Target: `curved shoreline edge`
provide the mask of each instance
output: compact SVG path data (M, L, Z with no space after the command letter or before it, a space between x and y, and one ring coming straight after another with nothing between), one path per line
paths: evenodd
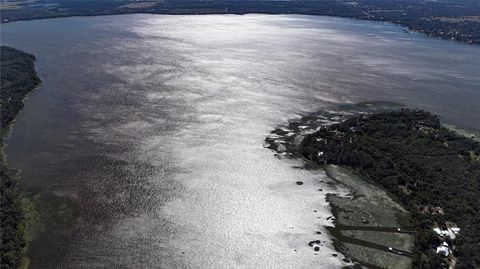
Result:
M135 4L119 1L106 1L103 6L90 3L87 9L81 4L50 3L50 7L33 8L27 5L17 6L13 9L5 8L2 13L0 23L7 23L17 21L85 16L94 16L140 14L175 15L241 15L254 14L277 15L301 15L324 16L390 23L407 28L409 32L421 33L428 37L435 37L465 44L480 45L480 36L475 32L479 22L475 18L475 12L469 11L480 7L467 0L455 13L457 20L451 18L452 12L444 12L450 8L441 2L427 9L420 3L412 1L409 8L405 8L402 3L359 3L353 4L330 1L313 2L309 1L272 1L262 2L260 6L258 1L214 1L204 2L188 1L180 2L168 1L154 2L142 1ZM392 9L398 12L403 9L401 14L391 13Z
M1 174L1 189L1 210L0 215L1 223L0 227L1 233L1 251L0 266L3 268L27 268L29 263L29 259L25 257L26 250L26 242L25 237L26 225L26 221L22 203L22 198L19 189L19 173L8 165L4 150L5 146L5 141L17 116L23 108L25 98L39 85L41 81L36 72L34 63L36 59L34 55L9 47L1 46L1 67L2 71L1 78L1 135L0 139L1 147L1 162L0 166Z
M437 116L424 111L383 107L375 109L380 104L346 105L336 111L317 112L272 131L264 146L275 151L275 155L281 158L305 158L305 167L312 169L325 169L327 175L334 179L340 174L348 174L347 185L351 192L350 197L341 197L335 194L327 196L327 201L331 203L336 225L330 230L338 251L361 264L378 268L394 268L383 264L386 259L379 256L380 252L412 257L412 268L441 268L445 267L476 268L480 263L478 255L478 224L480 217L477 191L480 183L480 144L472 138L450 130L441 125ZM376 211L382 211L387 199L378 199L380 190L410 211L401 223L375 222L383 218ZM406 246L406 237L393 239L384 244L387 236L386 232L395 233L396 228L398 235L408 231L416 231L412 252L396 246ZM369 196L377 199L379 206L368 206ZM373 222L382 229L367 228ZM353 236L355 240L344 240L346 236ZM406 262L401 268L411 268ZM365 111L364 107L370 107L372 111ZM355 203L349 202L359 198Z

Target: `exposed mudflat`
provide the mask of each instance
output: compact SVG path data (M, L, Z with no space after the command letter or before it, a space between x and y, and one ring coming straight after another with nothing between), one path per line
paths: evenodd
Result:
M330 205L333 211L333 216L327 217L333 223L326 228L334 238L336 249L355 261L362 264L382 268L392 268L405 269L411 267L411 253L414 241L414 232L409 224L409 213L400 204L395 201L381 188L368 182L360 176L348 169L333 165L323 166L306 162L303 168L313 170L323 170L329 178L334 180L328 184L337 184L341 187L332 192L326 191L326 200ZM287 126L282 126L273 131L271 135L266 138L265 146L274 150L276 156L281 159L294 159L301 158L301 144L304 136L317 130L322 126L338 123L353 115L370 113L399 108L403 105L388 102L364 102L357 104L342 105L329 109L310 114L298 120L289 122ZM318 199L323 199L322 195L318 195ZM318 180L323 180L320 176Z
M327 195L327 200L331 205L334 211L335 221L335 227L329 229L337 240L337 246L346 256L363 263L383 268L411 268L411 262L409 257L413 248L414 236L414 231L408 224L409 214L402 206L390 198L384 190L379 187L369 183L357 175L346 169L336 166L330 165L326 167L327 175L349 188L350 193L345 196L334 194Z

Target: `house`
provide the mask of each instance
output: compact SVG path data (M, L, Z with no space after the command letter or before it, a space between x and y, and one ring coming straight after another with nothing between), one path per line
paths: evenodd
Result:
M454 240L459 233L460 232L460 228L454 227L450 227L452 228L448 228L447 230L449 234L450 239Z
M450 229L454 232L452 233L458 234L460 232L460 228L457 227L454 227Z
M438 254L440 254L444 256L448 256L449 254L449 249L446 245L445 247L442 243L442 245L437 247L436 252Z
M432 229L438 234L438 235L442 237L447 236L449 236L449 234L448 230L441 230L441 229L437 227L437 228Z

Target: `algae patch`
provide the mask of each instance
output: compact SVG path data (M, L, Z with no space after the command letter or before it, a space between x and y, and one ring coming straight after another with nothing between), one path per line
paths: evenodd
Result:
M25 215L26 222L25 229L25 238L27 245L27 251L26 256L22 262L22 268L28 268L29 259L32 255L32 251L43 248L35 246L41 246L46 242L56 241L60 242L73 232L73 228L79 215L79 208L71 199L58 196L53 194L41 193L26 193L22 199L22 208ZM45 252L50 250L41 250Z

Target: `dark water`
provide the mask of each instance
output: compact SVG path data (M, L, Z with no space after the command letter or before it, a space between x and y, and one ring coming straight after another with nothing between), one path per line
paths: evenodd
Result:
M129 15L119 16L73 18L18 22L1 26L2 43L33 53L38 57L37 67L43 80L42 86L31 95L15 126L7 149L10 163L21 169L25 189L67 197L79 206L80 217L65 240L43 240L35 243L31 252L32 268L221 268L234 267L257 268L303 268L321 264L322 269L342 266L341 257L334 257L329 237L314 233L328 224L329 208L318 188L328 189L333 187L317 181L324 174L291 168L296 162L275 159L269 150L262 148L263 139L276 125L332 104L375 99L393 101L430 110L441 115L443 120L460 126L473 128L480 127L480 48L408 33L394 25L324 17L251 15L245 16L180 16ZM326 241L320 252L315 252L306 244L315 238ZM301 186L294 184L299 178L306 183Z

